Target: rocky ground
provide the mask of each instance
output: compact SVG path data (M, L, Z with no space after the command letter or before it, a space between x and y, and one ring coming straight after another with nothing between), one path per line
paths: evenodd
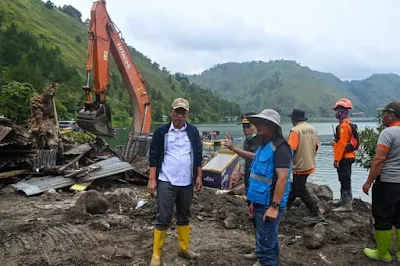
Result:
M93 191L75 194L65 191L50 191L38 197L28 197L18 194L8 186L0 190L0 257L1 265L13 266L20 265L149 265L152 249L152 225L155 213L155 200L148 197L143 187L136 187L126 184L109 184L96 186ZM369 205L359 200L355 200L353 214L333 214L327 201L331 199L332 193L327 187L313 185L309 188L317 193L321 202L320 207L325 210L326 222L317 224L305 224L302 218L308 214L302 202L286 213L282 222L279 236L281 249L281 266L309 265L359 265L365 266L382 264L367 260L363 255L362 250L365 246L374 247L373 231ZM176 256L177 244L175 227L171 226L164 249L164 265L252 265L254 261L244 260L243 254L252 250L254 243L254 236L251 222L248 218L248 210L246 202L236 196L216 195L214 191L206 189L196 195L192 210L192 248L202 256L197 261L187 261ZM140 200L148 201L142 207L135 209Z

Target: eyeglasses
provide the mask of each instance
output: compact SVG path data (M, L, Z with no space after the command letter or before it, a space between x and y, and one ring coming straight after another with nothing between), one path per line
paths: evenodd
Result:
M242 124L243 129L246 129L251 127L251 124L247 123L246 124Z

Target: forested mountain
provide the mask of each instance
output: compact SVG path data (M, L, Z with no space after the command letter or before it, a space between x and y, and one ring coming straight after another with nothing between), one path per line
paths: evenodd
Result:
M77 111L84 105L84 94L82 87L85 82L85 69L87 53L87 39L88 21L82 22L80 12L71 6L56 7L51 1L43 2L39 0L13 0L11 1L0 1L0 86L4 86L13 81L26 82L32 85L33 89L40 92L42 88L54 81L58 81L60 85L56 95L58 112L61 119L74 119ZM191 120L195 122L216 121L223 119L225 116L238 115L242 112L238 104L226 101L219 96L194 84L179 76L171 75L167 69L152 61L134 48L130 47L133 59L149 85L150 96L153 109L153 119L160 120L163 115L168 115L171 102L176 97L185 97L192 103ZM116 125L129 123L132 112L127 90L115 65L111 59L111 87L108 92L106 100L110 103L113 115L113 121Z
M363 102L368 109L368 112L372 113L378 108L384 106L388 101L393 100L400 100L400 76L396 74L375 74L370 77L366 79L362 80L356 80L345 83L350 89L359 101Z
M260 110L267 107L275 109L283 113L290 113L293 108L302 108L311 116L333 116L332 107L336 100L342 97L350 97L355 107L354 113L360 115L375 116L377 107L381 106L391 99L400 99L400 76L393 74L376 74L367 79L359 81L342 81L331 73L322 73L300 65L294 61L278 60L268 62L256 61L240 63L231 63L219 64L200 74L187 76L192 81L201 86L212 90L231 100L238 102L245 111Z

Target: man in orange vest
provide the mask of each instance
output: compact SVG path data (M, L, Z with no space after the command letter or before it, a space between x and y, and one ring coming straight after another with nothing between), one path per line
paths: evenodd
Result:
M355 161L356 153L355 154L356 144L352 142L354 138L352 124L349 117L349 112L353 107L351 101L345 97L337 101L333 109L336 113L336 117L339 121L339 124L336 128L335 139L332 143L334 155L334 166L337 170L339 179L341 186L340 194L341 194L340 200L333 203L337 208L333 209L333 211L340 212L352 212L352 199L353 201L351 186L351 177L352 165Z

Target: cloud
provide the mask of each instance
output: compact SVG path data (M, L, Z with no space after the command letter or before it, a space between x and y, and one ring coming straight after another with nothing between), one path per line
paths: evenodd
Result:
M174 0L164 1L160 0L136 1L113 0L106 3L111 17L121 30L127 42L147 56L173 72L198 73L216 64L230 61L271 60L284 59L295 60L317 71L330 72L343 79L357 79L366 78L373 73L400 72L400 37L396 25L400 25L400 16L396 13L400 8L400 2L396 0L375 1L371 0L338 0L334 1L306 0L302 1L294 0L279 1L269 0L251 0L245 1L233 0ZM70 4L79 9L85 18L90 14L91 0L53 0L57 5Z

